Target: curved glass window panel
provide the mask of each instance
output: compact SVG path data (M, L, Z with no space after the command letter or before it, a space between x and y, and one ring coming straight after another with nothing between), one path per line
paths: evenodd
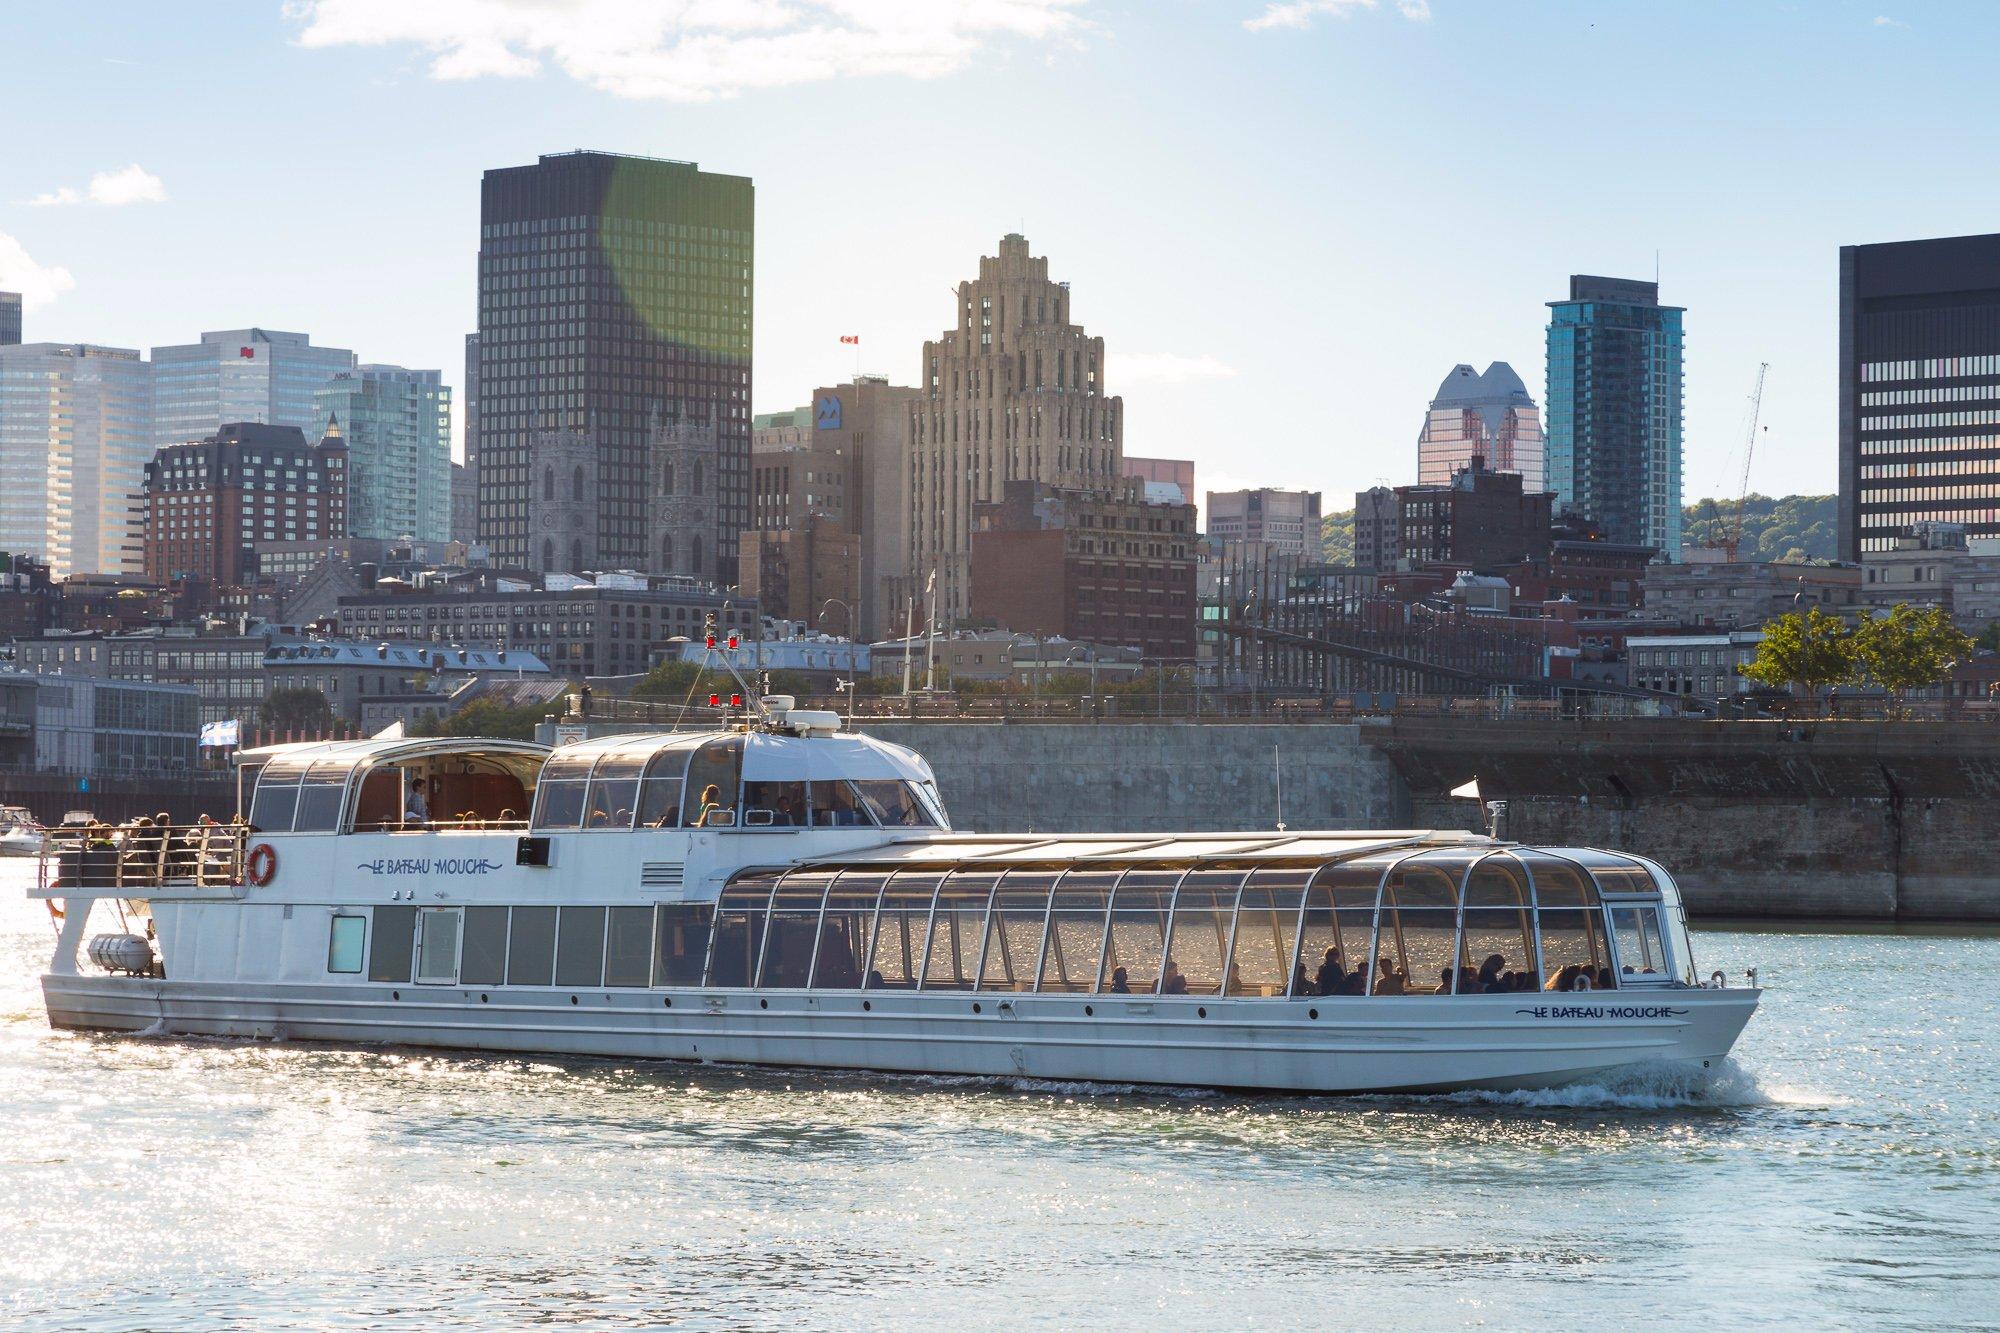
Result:
M744 741L741 736L727 736L703 743L692 754L684 787L684 824L691 827L727 827L735 825Z
M260 779L252 799L249 822L252 827L269 832L285 832L291 830L296 811L299 789L296 783L272 783L268 767Z
M681 826L682 782L678 776L666 777L649 777L642 783L636 825L641 828L675 828Z
M1335 908L1357 908L1374 909L1384 873L1395 862L1395 858L1368 857L1358 860L1334 863L1321 867L1316 873L1316 889L1322 890L1315 899L1325 906Z
M777 875L759 873L739 877L724 888L717 910L707 984L720 987L746 987L751 985L764 932L764 920Z
M759 986L766 988L804 988L809 982L821 908L834 876L830 872L806 871L789 874L778 884L768 915Z
M643 776L648 781L665 779L680 780L686 775L691 750L685 746L656 751L647 762Z
M850 784L842 779L824 779L810 784L810 817L812 827L870 827L873 822Z
M313 762L310 756L281 756L273 758L260 771L260 781L282 785L287 783L295 784L301 780Z
M587 780L598 754L591 751L580 752L568 748L557 749L545 762L541 774L542 781L563 780Z
M980 945L985 932L988 905L997 876L989 872L954 871L945 880L939 890L930 925L930 936L922 985L925 990L972 990L978 977Z
M1105 917L1119 874L1114 870L1075 870L1065 873L1056 884L1050 902L1050 922L1038 989L1045 992L1088 992L1096 984L1105 938Z
M744 802L742 822L745 827L803 827L807 817L807 787L804 781L747 781L743 784Z
M307 772L300 786L296 818L293 827L295 831L330 832L338 829L348 780L352 772L352 767L343 761L337 764L319 763Z
M1404 860L1391 870L1383 889L1382 907L1456 909L1460 899L1460 885L1471 858L1460 856L1443 857L1430 854Z
M1260 869L1253 872L1243 886L1236 920L1229 994L1274 996L1288 993L1293 968L1299 910L1311 869ZM1309 985L1298 993L1310 993Z
M987 922L979 987L983 990L1020 991L1033 989L1054 873L1038 871L1010 871L998 882ZM1094 957L1088 970L1095 971Z
M1165 939L1173 890L1182 872L1170 870L1130 870L1123 875L1114 891L1100 978L1100 990L1106 993L1153 993L1158 989L1165 955Z
M1238 890L1247 872L1239 870L1190 870L1179 887L1161 985L1161 994L1215 995L1223 992L1224 969Z
M1540 853L1524 852L1519 854L1519 860L1532 876L1537 904L1542 907L1595 907L1599 901L1594 884L1587 880L1573 863Z
M589 785L582 827L586 830L628 830L632 827L638 787L637 781L610 781L592 780Z
M941 876L934 872L901 872L892 877L885 888L875 923L869 954L869 971L863 983L869 988L914 988L921 973L931 907Z
M1480 907L1530 907L1533 901L1524 871L1509 855L1488 855L1476 863L1465 885L1464 904L1467 908Z
M1437 993L1453 970L1457 922L1455 908L1385 908L1382 913L1369 994L1380 996Z
M1618 864L1590 863L1586 866L1602 894L1625 895L1652 895L1658 891L1652 876L1643 868L1635 864Z
M872 931L875 912L887 876L880 872L844 870L829 888L822 916L812 983L813 988L842 989L860 988L863 976L862 963Z
M863 805L879 824L885 827L932 827L934 822L903 781L891 779L855 781L851 783Z
M1473 984L1467 985L1461 972L1459 993L1493 993L1540 990L1534 952L1533 914L1525 908L1469 907L1463 913L1460 967L1471 971Z
M1600 909L1544 908L1538 914L1543 970L1542 990L1547 991L1566 991L1577 989L1578 977L1586 977L1593 988L1602 989L1616 985L1604 929L1603 915Z
M534 829L541 831L561 831L578 828L583 815L584 797L587 784L582 780L544 781L538 784L536 795L536 811L533 822Z

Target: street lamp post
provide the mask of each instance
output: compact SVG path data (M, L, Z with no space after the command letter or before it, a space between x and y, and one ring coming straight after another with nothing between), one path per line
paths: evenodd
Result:
M827 608L834 605L840 605L846 614L849 645L849 677L847 685L848 705L848 724L852 724L854 695L857 679L855 631L855 612L851 605L840 598L827 598L823 603L816 619L822 628Z

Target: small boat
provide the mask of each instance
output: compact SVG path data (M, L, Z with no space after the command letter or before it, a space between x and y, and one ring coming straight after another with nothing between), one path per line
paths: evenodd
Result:
M33 857L42 855L45 831L26 807L9 805L0 807L0 857Z

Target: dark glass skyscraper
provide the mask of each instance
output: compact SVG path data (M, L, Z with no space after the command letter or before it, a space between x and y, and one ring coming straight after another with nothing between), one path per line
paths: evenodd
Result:
M748 525L754 193L750 179L702 172L692 163L591 152L545 155L533 166L492 170L483 179L479 276L477 457L480 531L498 565L573 572L633 569L687 574L734 584L738 536Z
M1839 362L1839 537L1841 558L1852 561L1894 547L1896 536L1923 520L1964 524L1970 536L2000 534L2000 234L1844 247L1840 251Z
M23 324L22 320L23 300L21 293L9 292L0 292L0 346L19 345L22 341Z
M1681 538L1683 345L1682 308L1659 305L1657 283L1573 274L1568 301L1549 302L1552 314L1547 337L1547 484L1562 504L1596 524L1609 542L1653 546L1668 560L1678 560Z

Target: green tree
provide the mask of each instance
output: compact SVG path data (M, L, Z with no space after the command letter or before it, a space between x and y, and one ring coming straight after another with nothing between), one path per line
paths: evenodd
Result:
M422 719L411 727L411 734L419 736L443 736L525 740L534 740L536 726L549 715L563 713L565 705L562 699L509 706L494 698L480 698L441 719Z
M653 668L631 689L631 697L641 699L656 699L677 702L688 695L691 689L700 682L706 670L701 665L683 660L668 660Z
M1753 493L1744 500L1743 532L1737 555L1741 560L1801 562L1813 559L1834 559L1837 554L1837 497L1831 495L1770 497ZM1683 545L1687 547L1720 546L1733 531L1738 504L1732 499L1705 499L1683 508Z
M1352 565L1354 556L1354 510L1347 510L1327 514L1322 517L1321 542L1322 554L1326 562L1337 565Z
M333 722L333 709L322 692L314 688L287 686L274 689L259 709L259 724L267 730L297 732L324 732Z
M1740 669L1742 675L1761 684L1775 688L1788 686L1808 697L1819 688L1839 684L1853 678L1855 666L1855 635L1845 622L1814 607L1803 613L1790 613L1766 624L1762 641L1754 659Z
M1946 680L1954 664L1971 655L1974 641L1955 626L1941 607L1918 609L1900 603L1883 616L1872 616L1860 624L1854 635L1855 661L1863 674L1886 690L1899 706L1906 691L1934 686Z

